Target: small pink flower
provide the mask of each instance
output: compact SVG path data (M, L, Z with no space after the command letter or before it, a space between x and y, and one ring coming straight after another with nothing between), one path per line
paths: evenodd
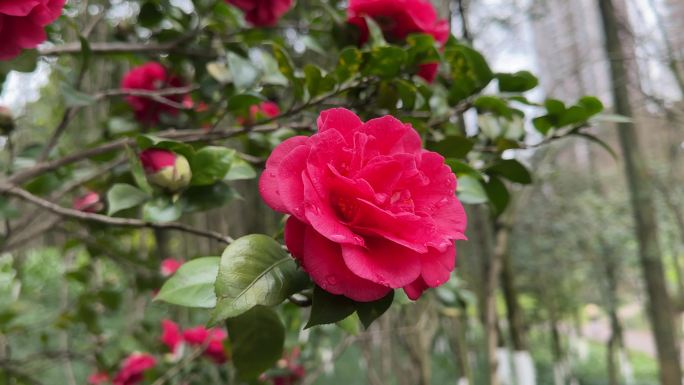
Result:
M99 194L95 192L90 192L74 199L72 207L76 210L91 213L96 213L100 211L104 208L104 205Z
M448 40L449 32L449 26L446 20L439 19L436 11L429 0L350 0L348 10L348 22L358 27L360 32L359 41L360 46L364 44L369 40L369 29L364 17L369 17L378 23L386 38L391 41L402 41L411 33L425 33L433 36L437 42L443 45ZM438 63L422 64L417 74L429 82L433 81L437 73Z
M245 14L245 19L250 23L255 26L263 27L274 26L282 16L284 14L291 8L293 1L291 0L226 0L226 2L242 10Z
M455 194L457 184L456 177L441 155L423 149L420 137L410 124L405 124L390 115L363 122L352 111L338 108L321 112L318 121L319 132L310 137L296 136L286 140L274 149L260 178L259 191L266 203L275 210L290 215L285 228L285 241L289 250L317 285L328 292L364 302L380 299L394 289L402 288L411 299L417 299L427 287L436 287L446 282L455 266L455 240L465 239L466 217L464 209Z
M306 372L302 364L298 360L300 352L299 347L295 347L290 353L278 361L277 365L278 369L286 372L286 374L273 376L271 379L273 385L294 385L300 382L305 376Z
M175 353L182 342L183 338L181 331L178 325L172 321L167 319L163 320L161 325L162 329L162 333L160 339L163 344L167 346L171 353Z
M135 90L152 91L167 88L183 87L183 82L179 78L169 74L166 68L156 62L150 62L130 70L124 77L121 86L123 90ZM154 100L148 97L131 95L125 98L133 110L137 119L142 123L148 125L153 125L157 124L161 113L165 113L170 115L174 115L178 113L178 109L174 107ZM184 100L184 95L172 95L164 97L176 103L180 103Z
M161 275L164 277L168 277L172 275L183 265L184 261L176 259L171 258L167 258L162 261L160 268Z
M33 49L46 40L45 26L55 21L61 14L65 0L0 0L0 53L0 60L9 60L19 55L23 49Z
M110 380L109 375L105 372L95 372L88 377L87 382L90 385L100 385L108 383Z
M207 345L203 354L219 364L227 361L227 357L223 346L223 342L227 337L227 333L220 329L208 329L201 326L187 329L183 332L183 337L188 344L192 346L201 346L205 344Z
M133 353L124 360L119 371L114 378L113 385L135 385L141 382L144 377L144 372L156 365L156 359L151 355L143 353Z
M188 186L192 178L192 174L189 163L185 157L166 149L150 148L141 152L139 157L148 180L153 184L172 192L176 192Z
M249 111L249 115L246 117L238 117L237 120L239 124L244 125L248 124L252 124L260 120L267 118L274 118L280 115L281 112L279 106L275 103L271 101L265 101L255 105L250 106Z

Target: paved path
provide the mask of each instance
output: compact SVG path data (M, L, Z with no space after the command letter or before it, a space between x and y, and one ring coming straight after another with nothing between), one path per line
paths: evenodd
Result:
M629 350L644 353L655 358L657 353L653 337L650 330L640 330L628 329L624 331L625 346ZM602 317L586 323L583 329L583 335L591 341L605 343L608 341L610 334L610 326L609 322L606 318ZM629 318L629 314L633 314L633 308L621 309L620 314L622 318ZM684 341L681 341L681 351L684 352ZM682 362L684 365L684 354L682 354Z

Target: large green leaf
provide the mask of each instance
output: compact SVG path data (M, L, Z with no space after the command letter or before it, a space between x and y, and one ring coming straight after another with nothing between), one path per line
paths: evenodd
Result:
M386 296L376 301L368 302L358 302L356 308L357 314L361 322L366 329L378 318L388 310L394 299L394 291L390 291Z
M232 77L232 79L237 89L243 90L249 88L256 83L260 76L259 69L254 66L251 61L233 52L228 52L227 57L227 61Z
M390 79L398 76L401 72L402 68L406 62L408 55L403 49L395 46L383 46L373 48L370 53L370 57L364 68L364 73L368 75L377 76L384 79Z
M125 184L114 184L107 194L108 210L108 215L112 215L120 211L134 207L146 201L149 197L147 193L131 185Z
M282 356L285 337L285 329L277 314L269 308L262 306L257 306L237 317L229 318L226 322L227 329L231 334L231 343L232 361L237 371L238 377L243 380L254 380L262 373L272 367Z
M196 152L190 160L191 168L193 170L192 181L192 185L210 185L223 179L230 169L235 156L235 150L224 147L214 146L207 146Z
M459 199L466 204L478 204L485 203L489 200L483 187L478 178L468 175L462 175L458 180L457 194Z
M473 141L463 136L448 136L444 139L435 143L428 143L428 148L432 151L437 152L447 158L465 158L467 154L471 151L474 146Z
M259 234L251 234L238 239L226 248L221 258L218 277L215 287L218 303L212 314L210 323L214 324L224 319L242 314L257 305L272 306L279 304L291 295L305 288L308 284L308 277L303 271L299 270L294 260L273 238Z
M344 296L338 295L334 295L316 286L314 289L312 304L309 320L305 328L309 328L314 326L338 322L345 319L356 311L356 303L352 300Z
M358 302L344 296L332 294L316 286L314 290L311 312L309 320L305 328L309 328L314 326L339 322L346 319L355 312L366 329L379 317L387 311L393 302L394 295L394 291L392 291L382 298L378 300L369 302Z
M184 263L163 285L155 299L182 306L205 308L213 308L216 304L216 296L214 290L214 286L218 274L220 257L202 257Z
M252 179L257 176L256 172L252 166L248 163L242 159L236 156L232 163L228 172L224 177L225 182L226 181L243 180Z
M498 80L500 92L524 92L535 88L539 82L536 76L528 71L521 71L514 73L499 73L495 75Z
M449 91L449 100L451 104L455 104L473 95L486 87L494 76L485 58L477 51L470 47L460 44L451 44L446 49L444 54L446 61L450 64L451 76L453 81Z
M488 168L487 172L496 174L513 182L524 184L530 184L532 181L532 176L525 166L515 159L498 160L494 165Z

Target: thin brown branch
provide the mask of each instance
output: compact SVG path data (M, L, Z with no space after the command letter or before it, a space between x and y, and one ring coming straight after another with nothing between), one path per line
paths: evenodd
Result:
M183 48L179 42L163 43L132 43L110 42L90 43L90 51L94 54L116 54L129 53L156 54L173 52L192 56L212 58L217 54L203 50L198 50ZM57 56L75 54L80 54L82 50L80 42L74 42L61 45L52 46L39 49L39 54L43 56Z
M82 212L77 210L66 208L32 194L25 190L15 186L6 184L0 186L0 192L17 197L34 204L62 217L88 222L100 223L114 226L138 228L147 228L176 230L203 237L214 239L225 244L229 244L234 241L231 237L212 231L207 231L194 228L181 223L172 222L168 223L156 223L135 219L115 217L111 217L99 214Z

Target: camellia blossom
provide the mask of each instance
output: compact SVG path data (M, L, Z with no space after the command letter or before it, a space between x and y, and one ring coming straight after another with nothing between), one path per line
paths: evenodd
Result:
M95 192L89 192L85 194L74 199L72 207L76 210L84 212L92 213L96 213L100 211L104 208L104 205L99 194Z
M163 260L160 266L160 272L163 277L168 277L172 275L183 265L184 261L172 258L168 258Z
M304 366L298 361L300 353L299 347L295 347L289 354L282 358L277 363L277 368L287 373L285 374L272 376L271 381L274 385L294 385L304 378L306 372Z
M157 148L149 148L141 152L139 157L147 178L152 184L172 192L177 192L188 186L192 178L192 172L189 163L185 157L170 150Z
M274 26L282 16L284 14L292 7L293 0L226 0L226 2L242 10L245 14L245 19L254 26L265 27Z
M212 328L208 329L202 326L198 326L193 328L187 329L183 332L183 338L190 346L201 346L207 344L203 354L219 364L227 361L227 357L223 346L223 342L228 336L226 332L220 329L216 329Z
M380 299L396 288L402 288L411 299L417 299L426 288L438 286L446 282L455 266L455 240L465 239L466 217L464 209L455 195L457 180L441 155L423 149L420 137L412 127L388 115L364 123L352 111L339 108L323 111L318 118L318 132L310 137L296 135L277 146L268 159L259 183L260 194L269 206L280 212L290 214L285 229L285 241L289 250L317 285L328 292L364 302Z
M281 112L279 106L275 102L269 101L265 101L251 106L250 105L249 111L249 115L246 117L238 117L237 120L239 124L244 125L248 124L252 124L256 122L265 118L274 118L280 115Z
M170 320L166 319L161 322L162 332L160 339L163 344L168 347L171 353L176 353L177 349L179 348L183 341L183 336L181 332L180 327L174 322Z
M46 40L45 26L52 23L60 16L66 0L0 0L0 39L0 60L9 60L19 55L23 49L33 49Z
M110 379L108 374L105 372L95 372L88 377L87 382L90 385L99 385L108 383Z
M358 27L360 32L359 41L360 46L364 44L369 40L369 29L364 17L372 18L379 25L387 39L391 41L402 41L411 33L423 33L432 35L437 42L443 45L448 40L449 30L448 22L438 18L437 12L429 0L350 0L348 10L348 22ZM427 81L432 83L437 73L439 63L427 63L420 66L418 74Z
M130 70L124 77L121 86L123 90L132 90L153 91L168 88L176 88L184 85L181 79L175 76L169 74L166 68L157 62L150 62ZM176 107L154 100L148 97L142 96L131 95L126 97L126 100L133 110L136 117L142 124L153 125L157 124L161 113L166 113L170 115L175 115L179 112ZM169 100L176 103L182 103L186 95L169 95L164 97Z
M141 382L144 378L144 372L156 365L156 359L151 355L143 353L133 353L124 360L119 371L113 379L113 385L135 385Z

